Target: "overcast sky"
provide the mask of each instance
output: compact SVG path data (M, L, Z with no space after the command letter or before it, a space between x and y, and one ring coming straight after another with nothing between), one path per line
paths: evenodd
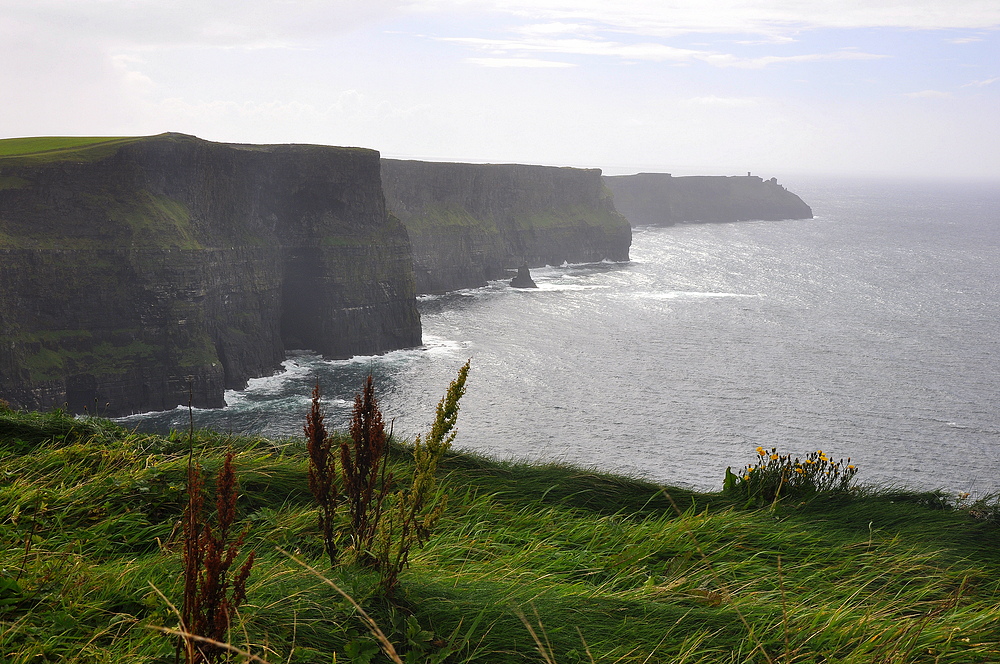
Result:
M851 174L1000 177L1000 0L162 0L0 0L0 136L67 135L144 135L176 130L219 142L310 143L372 147L389 157L601 167L607 172L666 171L678 174Z

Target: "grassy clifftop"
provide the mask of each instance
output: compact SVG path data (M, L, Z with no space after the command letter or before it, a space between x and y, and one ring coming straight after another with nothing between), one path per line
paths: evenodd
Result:
M25 137L21 138L0 139L0 158L15 157L32 157L36 159L54 161L77 158L98 146L113 148L124 143L141 140L137 137Z
M207 470L216 469L226 448L234 449L241 490L238 514L258 557L231 641L270 662L386 661L352 605L280 549L317 568L362 604L409 662L991 662L1000 659L1000 551L997 525L945 506L939 496L873 491L747 510L718 494L704 494L573 468L495 462L464 454L452 454L440 472L451 499L437 536L412 559L395 602L376 595L373 574L357 566L328 571L308 487L304 446L301 440L273 441L197 432L193 452ZM0 413L0 498L5 516L0 529L0 659L10 662L106 662L173 661L174 642L151 628L178 625L169 603L180 598L181 545L178 523L184 501L186 435L150 436L127 432L108 421L6 410ZM397 472L406 472L406 446L396 445L392 459Z

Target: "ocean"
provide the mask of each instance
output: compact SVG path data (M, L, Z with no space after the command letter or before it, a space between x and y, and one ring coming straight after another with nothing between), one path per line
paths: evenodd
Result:
M783 183L813 207L815 219L635 228L629 262L552 266L531 271L539 289L517 290L500 281L481 288L420 298L423 347L342 361L327 361L307 351L292 352L277 375L252 380L246 390L226 392L227 408L195 411L195 426L278 437L300 436L314 382L320 383L329 426L347 428L353 397L371 372L383 410L397 435L411 437L430 428L436 404L461 365L471 357L471 370L459 417L457 447L504 459L555 461L704 490L720 490L727 465L737 469L753 460L758 445L801 457L820 448L833 459L850 458L860 469L856 482L982 494L1000 490L1000 184L918 181L789 179ZM188 427L187 408L134 416L121 421L151 432Z

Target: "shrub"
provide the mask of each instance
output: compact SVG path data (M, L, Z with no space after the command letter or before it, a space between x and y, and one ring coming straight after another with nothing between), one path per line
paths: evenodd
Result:
M772 502L782 497L805 498L823 492L847 492L859 468L852 464L850 458L834 462L821 450L810 453L804 461L777 452L777 447L769 451L761 447L756 447L757 457L756 463L746 465L739 474L735 474L727 467L723 490L728 494L745 499L751 504Z

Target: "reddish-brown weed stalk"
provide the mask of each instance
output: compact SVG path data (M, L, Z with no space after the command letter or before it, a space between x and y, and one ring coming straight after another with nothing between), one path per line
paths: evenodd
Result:
M335 566L338 554L334 529L334 521L339 498L336 474L336 458L331 448L333 441L328 435L323 423L324 417L319 407L320 391L318 381L313 390L311 409L304 427L309 457L309 487L319 507L319 527L322 534L325 549L329 557L331 566Z
M201 469L189 459L188 470L188 502L184 517L184 588L181 631L196 636L224 643L230 625L232 615L245 598L247 582L256 552L252 551L233 576L230 571L246 536L246 530L230 541L231 530L236 520L238 485L232 462L234 454L230 451L226 455L224 463L217 476L216 491L216 522L214 528L204 520ZM181 643L187 664L212 663L227 652L224 648L184 636Z
M350 516L352 544L360 561L372 564L377 563L372 551L372 544L377 531L384 499L390 489L392 478L385 476L385 456L387 452L387 440L383 418L374 391L373 377L368 375L362 393L356 395L350 429L350 440L342 439L340 446L341 468Z

